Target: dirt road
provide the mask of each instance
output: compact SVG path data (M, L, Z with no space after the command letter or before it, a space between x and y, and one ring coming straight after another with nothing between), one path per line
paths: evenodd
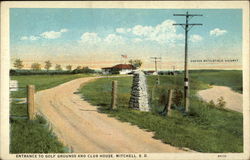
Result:
M201 98L208 102L211 100L213 100L216 104L218 98L223 97L226 103L226 108L236 111L241 112L243 111L243 98L242 94L236 92L232 90L228 87L222 86L213 86L212 88L204 90L199 91L198 94Z
M80 153L110 152L136 152L134 153L143 152L184 152L184 151L169 145L165 144L158 140L152 139L153 133L144 131L135 126L133 126L128 123L121 122L113 118L107 116L106 114L98 113L96 107L91 105L87 102L82 100L81 96L75 93L80 86L97 78L91 77L86 78L82 78L71 81L50 89L38 92L35 96L36 108L40 112L50 121L54 131L62 142L73 149L73 152Z

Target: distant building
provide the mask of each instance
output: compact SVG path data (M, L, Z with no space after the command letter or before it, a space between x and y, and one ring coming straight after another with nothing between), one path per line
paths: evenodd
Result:
M132 72L136 69L133 65L129 64L118 64L112 67L108 67L102 68L102 74L128 74Z
M145 71L145 74L148 75L157 75L157 72L152 70L148 71Z

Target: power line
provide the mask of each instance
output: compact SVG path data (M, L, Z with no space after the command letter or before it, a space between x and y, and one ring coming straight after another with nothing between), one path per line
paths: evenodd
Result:
M161 57L151 57L151 59L154 59L155 67L155 71L158 76L157 75L156 84L157 85L161 84L160 83L160 81L157 68L157 63L162 61L160 61L161 59Z
M173 14L173 16L185 16L186 20L186 23L182 23L172 24L174 25L178 25L182 26L185 31L185 59L184 70L185 68L184 77L184 104L186 112L190 111L189 110L189 83L188 66L188 35L188 31L194 26L199 26L203 24L197 23L188 23L190 19L196 16L204 16L201 14L189 14L187 11L186 14Z
M162 62L160 61L161 59L161 57L151 57L149 58L154 59L155 67L155 71L158 75L157 64L158 62Z

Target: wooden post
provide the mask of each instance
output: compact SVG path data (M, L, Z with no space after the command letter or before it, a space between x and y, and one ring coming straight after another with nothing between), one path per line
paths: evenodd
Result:
M112 101L111 105L112 109L117 109L116 103L117 93L117 81L112 81Z
M35 115L34 102L35 86L33 85L28 85L27 88L27 96L28 112L28 116L29 120L33 120L35 119Z
M167 102L167 107L166 105L167 109L167 116L171 116L171 110L172 100L172 96L173 92L171 88L169 91L168 89L168 94L167 99L168 97Z

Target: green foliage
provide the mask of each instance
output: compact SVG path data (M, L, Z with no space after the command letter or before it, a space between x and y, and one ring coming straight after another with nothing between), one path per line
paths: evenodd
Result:
M12 120L11 123L10 153L62 153L66 151L62 143L59 142L56 137L49 128L47 123L45 119L40 116L39 116L33 121L19 119L17 120Z
M69 71L64 71L48 70L29 70L25 69L19 70L12 70L14 69L10 70L10 75L13 76L18 76L29 75L27 76L34 75L58 75L73 74Z
M174 89L173 95L172 102L174 106L181 106L183 98L183 92L179 89Z
M91 73L95 73L95 71L94 70L89 68L90 67L84 67L81 69L76 69L72 71L73 74L86 73L86 74ZM77 66L77 68L78 68L78 67Z
M63 70L62 69L61 65L57 64L56 63L55 70L59 71Z
M80 70L82 67L81 66L77 66L76 70Z
M47 71L52 67L52 63L49 61L45 61L45 67L44 67Z
M120 70L116 68L113 69L109 72L113 75L119 74L120 72Z
M187 114L183 112L182 103L178 104L178 100L175 101L176 106L171 115L171 117L162 116L158 114L163 108L161 105L161 99L159 95L166 94L167 90L171 88L175 88L180 91L183 87L183 75L177 75L175 76L160 76L160 83L157 87L156 82L157 76L148 76L147 80L149 95L151 97L153 92L153 104L151 101L151 105L153 112L142 112L128 108L128 104L130 96L132 79L131 77L113 78L98 79L84 86L81 90L84 99L95 105L99 106L100 111L118 119L122 121L130 122L131 124L139 126L139 127L155 133L154 138L159 139L164 142L179 147L186 147L201 152L210 152L214 153L225 152L223 153L232 152L243 152L243 118L242 113L216 108L214 102L208 103L202 101L197 97L195 95L197 90L207 88L210 86L195 75L191 80L191 87L190 112ZM118 109L115 111L110 110L111 100L111 80L118 80ZM217 74L206 73L211 76L206 78L216 82ZM176 94L176 99L181 99L180 92ZM230 77L225 84L233 83ZM206 75L203 71L202 75ZM222 75L226 73L221 72Z
M37 63L32 63L31 68L31 69L36 70L41 70L41 64Z
M14 67L18 69L22 69L24 65L23 66L23 61L19 60L21 59L16 59L14 63Z
M13 80L17 80L19 84L20 87L25 87L29 84L35 85L36 91L42 90L54 87L58 85L74 79L88 76L90 75L84 74L76 74L72 75L40 75L22 76L11 76L12 81ZM11 94L13 95L10 95L17 98L21 98L25 97L27 93L25 88L19 88L21 89L17 92L12 92Z
M242 71L240 70L227 70L229 71L223 70L216 70L208 71L205 70L201 71L191 71L190 76L191 81L193 79L200 81L201 81L210 85L216 85L223 86L227 86L240 93L242 93L243 89L242 82L243 84L242 77Z
M225 102L223 97L221 97L217 99L217 103L218 102L216 106L219 108L225 108L226 104L226 102Z
M69 72L70 71L72 70L72 65L67 65L66 68Z
M129 63L135 67L136 68L140 68L142 64L142 61L139 59L133 59L135 60L131 59L130 58Z

